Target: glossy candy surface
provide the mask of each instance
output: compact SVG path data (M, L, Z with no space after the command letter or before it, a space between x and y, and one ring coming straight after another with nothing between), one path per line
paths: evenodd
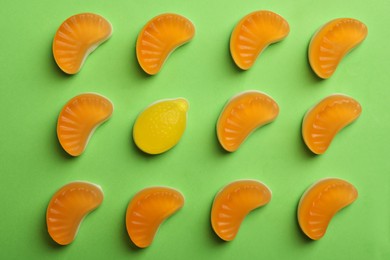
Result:
M68 74L76 74L80 70L89 54L95 50L96 48L110 37L112 33L112 26L106 19L99 15L90 13L82 13L70 17L61 24L55 35L52 48L55 61L62 71Z
M100 186L86 182L73 182L64 186L54 194L47 208L46 218L48 233L55 242L61 245L66 245L71 243L75 239L80 225L86 215L99 206L103 200L103 193Z
M64 150L69 154L73 156L78 156L83 153L95 129L100 125L111 117L113 110L113 105L108 99L100 95L92 93L84 93L73 98L64 106L59 115L57 125L57 136L60 143Z
M147 188L139 192L133 197L128 206L126 214L126 226L128 234L133 243L138 247L143 248L150 246L161 223L181 208L184 206L184 197L180 192L174 189L166 187L150 187L152 188Z
M351 184L344 180L333 178L326 179L322 179L314 184L302 195L298 208L298 222L303 232L310 238L314 240L320 240L325 234L329 224L334 215L343 208L354 202L358 198L358 193L355 187Z
M366 25L356 19L348 18L339 18L329 22L319 29L312 38L309 48L309 62L314 72L321 78L325 79L331 77L344 56L348 53L365 39L368 33Z
M277 116L279 112L279 108L277 104L270 96L258 91L248 91L239 94L230 99L223 109L219 117L217 124L217 133L218 139L222 147L227 151L232 152L236 151L245 140L253 131L262 126L273 121Z
M261 10L249 14L243 18L242 18L233 31L230 41L230 51L233 59L237 66L243 70L247 70L253 66L257 58L266 47L273 43L280 41L288 35L290 30L289 25L285 19L279 15L270 11Z
M144 152L150 154L159 154L165 152L175 146L179 141L185 131L187 118L187 112L189 107L188 100L181 98L173 99L162 100L152 104L141 113L136 120L133 130L133 139L138 148Z
M316 154L323 154L328 148L330 144L338 132L358 118L360 116L362 109L359 102L350 97L339 94L335 94L325 98L307 112L303 120L302 127L302 134L304 141L309 149Z
M212 227L216 234L222 239L229 242L235 238L239 230L241 224L244 219L251 211L268 203L271 199L271 192L267 186L260 182L255 180L240 180L231 183L224 187L216 196L213 203L211 214L211 221Z
M138 61L142 69L148 74L153 75L158 73L161 69L168 56L178 47L190 41L195 36L195 28L191 21L184 17L178 14L167 13L158 16L149 21L141 31L138 37L136 45L136 52Z

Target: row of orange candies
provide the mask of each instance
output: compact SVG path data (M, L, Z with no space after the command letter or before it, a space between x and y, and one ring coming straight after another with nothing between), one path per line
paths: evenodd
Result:
M58 66L67 74L75 74L80 70L87 56L112 35L112 26L106 19L99 15L90 13L83 13L70 17L61 24L55 36L53 43L53 55ZM168 13L157 16L148 22L143 28L139 34L136 45L136 53L139 64L146 73L153 75L158 73L171 52L193 38L195 33L195 28L191 21L181 15ZM230 41L230 51L234 61L238 67L244 70L251 68L258 56L268 45L279 41L288 36L290 30L289 25L285 19L279 15L270 11L261 10L249 14L242 18L233 31ZM350 18L339 18L329 22L319 29L312 39L309 49L309 61L314 72L321 78L329 78L335 71L339 63L348 52L364 40L367 35L367 27L360 21Z
M64 186L55 193L47 207L46 220L49 235L57 244L64 245L72 243L76 236L82 221L87 214L101 205L103 198L103 193L101 187L92 183L79 181L70 183ZM300 200L297 211L298 222L304 234L315 241L323 237L332 218L338 211L354 202L358 195L356 188L347 181L335 178L326 178L318 181L306 190ZM131 240L137 247L144 248L151 245L158 229L162 222L184 206L184 197L178 190L167 187L149 187L138 192L130 201L127 207L125 221L127 231ZM256 180L238 180L227 185L217 193L213 202L210 216L212 229L222 240L231 241L236 237L242 222L249 212L270 202L272 194L269 188L261 182Z

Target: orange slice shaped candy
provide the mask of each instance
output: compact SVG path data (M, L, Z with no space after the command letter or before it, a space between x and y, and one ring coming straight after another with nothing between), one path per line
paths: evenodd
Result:
M264 125L273 121L277 116L279 112L279 108L277 104L270 96L258 91L247 91L239 94L230 99L223 109L217 123L217 133L218 139L222 147L227 151L232 152L236 151L249 135L256 129Z
M84 93L73 98L64 106L59 115L57 125L57 134L60 144L67 153L73 156L78 156L83 153L88 143L91 136L96 128L111 117L113 110L113 105L108 99L100 95L92 93Z
M298 207L298 222L303 232L310 238L314 240L319 240L325 235L328 225L335 214L343 208L354 202L358 196L358 193L355 187L351 184L344 180L333 178L326 179L323 179L317 182L308 189L301 197Z
M55 61L62 71L68 74L76 74L81 68L85 60L91 52L93 52L96 48L110 37L112 33L112 26L106 19L99 15L90 13L82 13L70 17L61 24L55 35L52 48Z
M303 120L302 129L302 134L304 141L309 149L316 154L323 154L328 148L331 142L338 132L358 118L360 116L362 109L359 103L351 97L339 94L335 94L327 97L321 101L307 112Z
M239 228L246 215L253 210L266 204L271 200L271 192L267 186L260 182L255 180L240 180L231 183L223 188L216 196L213 203L211 214L211 221L212 227L216 234L222 239L229 242L235 238L239 230Z
M48 233L55 242L61 245L66 245L71 243L75 239L80 225L86 215L93 210L100 206L103 200L103 193L100 186L86 182L73 182L64 186L54 194L47 208L46 218Z
M171 53L178 47L190 41L194 37L195 31L194 25L186 18L180 15L167 13L158 16L149 21L142 29L138 37L136 45L136 52L138 61L142 69L148 74L153 75L158 73L161 69L165 61Z
M252 67L260 53L270 44L280 41L288 35L290 30L289 25L285 19L279 15L270 11L266 11L262 10L251 13L241 19L233 31L230 41L230 51L233 59L237 66L243 70L247 70Z
M326 79L332 76L343 57L366 38L368 31L366 25L357 20L349 18L339 18L341 19L336 19L329 22L319 29L312 38L309 47L309 62L314 72L321 78Z
M147 188L137 193L129 203L126 214L126 225L128 234L133 243L138 247L143 248L150 246L159 227L162 222L184 206L184 197L180 192L174 189L166 187L150 187L152 188Z

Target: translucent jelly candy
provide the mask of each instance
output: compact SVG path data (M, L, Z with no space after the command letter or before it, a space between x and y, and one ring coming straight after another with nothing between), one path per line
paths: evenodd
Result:
M339 18L341 19L336 19L329 22L319 29L312 38L309 48L309 62L314 72L321 78L325 79L331 77L335 71L338 65L346 54L359 44L366 38L368 31L366 26L361 22L357 20L349 18Z
M233 31L230 41L230 51L233 59L237 66L243 70L247 70L252 67L260 53L269 45L279 41L286 37L289 33L289 25L286 20L279 15L270 11L266 11L262 10L251 13L241 19Z
M100 95L91 93L85 93L72 98L63 108L59 114L57 126L57 134L60 144L67 153L73 156L78 156L83 153L88 143L91 136L96 128L111 117L113 110L113 105L108 99Z
M152 188L147 188L137 193L129 203L126 214L126 225L128 234L133 243L138 247L143 248L150 246L161 223L181 208L184 206L184 197L180 192L171 188L163 187L150 187Z
M264 125L273 121L277 116L279 112L279 108L277 104L270 96L258 91L247 91L239 94L230 99L223 109L217 123L217 133L218 139L222 147L227 151L232 152L236 151L249 135L256 129Z
M103 193L100 186L86 182L73 182L64 186L54 194L47 208L46 219L48 231L52 239L57 243L61 245L66 245L71 243L75 239L80 225L86 215L99 206L103 200Z
M133 139L138 148L144 152L150 154L160 154L172 148L178 143L186 127L188 106L189 107L188 101L182 98L178 98L176 99L171 99L159 101L149 106L138 116L133 129Z
M157 74L170 54L172 52L178 47L190 41L194 37L195 31L194 25L185 17L175 14L167 13L169 14L163 14L156 17L149 21L144 27L140 33L137 40L136 49L137 58L140 65L145 72L151 75Z
M53 53L55 61L62 71L68 74L76 74L81 68L88 55L96 49L96 48L110 37L112 33L112 26L106 19L99 15L90 13L82 13L70 17L63 22L57 31L53 43Z
M239 230L239 228L246 215L253 210L266 204L271 200L271 192L268 187L259 181L251 180L240 180L231 183L223 188L216 196L213 203L211 214L211 221L212 227L216 234L222 239L229 242L235 238Z
M302 127L302 134L304 141L309 149L316 154L323 154L328 148L331 142L338 132L346 126L350 124L360 116L362 109L359 103L352 98L341 94L335 94L327 97L321 101L307 112L303 120Z
M344 180L333 178L323 179L317 182L308 189L301 197L298 207L298 218L299 224L303 232L310 238L314 240L319 240L325 235L327 228L331 220L336 213L356 200L358 193L355 187L351 184Z

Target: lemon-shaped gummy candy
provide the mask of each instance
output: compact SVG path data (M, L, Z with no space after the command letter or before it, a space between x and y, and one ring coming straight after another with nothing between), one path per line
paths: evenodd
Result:
M159 154L165 152L175 146L179 141L183 134L186 127L187 115L189 104L187 100L182 98L175 99L170 99L158 101L148 107L138 116L133 129L133 139L138 148L144 152L150 154Z

